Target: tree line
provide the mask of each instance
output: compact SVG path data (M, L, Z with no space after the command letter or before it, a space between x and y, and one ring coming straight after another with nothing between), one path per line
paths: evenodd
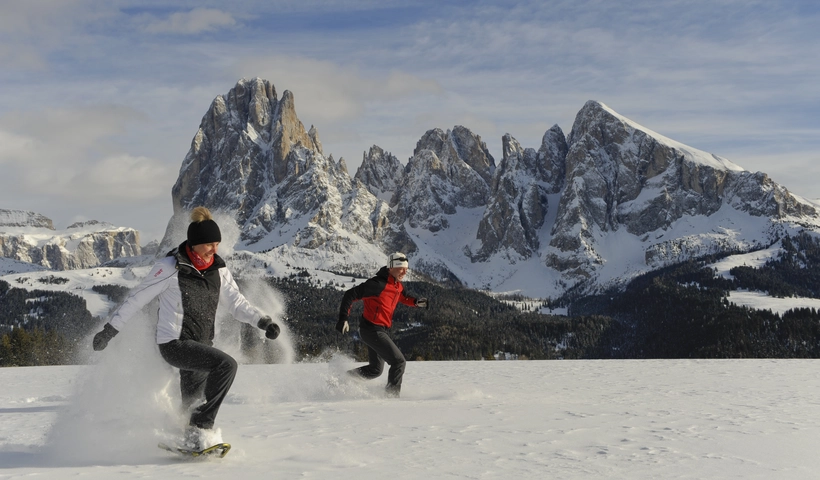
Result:
M22 366L62 364L71 362L75 345L79 339L83 338L99 323L99 319L91 315L83 298L69 293L36 289L30 290L13 287L5 281L0 281L0 352L0 366ZM54 277L50 277L46 283L64 283Z
M604 339L610 326L610 319L595 315L572 318L521 312L516 308L475 290L459 288L447 288L424 282L404 282L407 293L416 297L427 297L431 306L427 309L397 306L393 319L392 336L407 358L415 360L469 360L492 359L496 352L514 353L520 358L539 359L562 358L596 358L609 346ZM358 338L357 329L363 302L355 302L350 314L351 334L343 336L334 330L344 292L334 288L317 286L307 282L302 278L272 278L268 281L288 299L288 324L297 340L297 354L301 359L325 355L329 351L342 351L364 361L367 357L367 348Z
M781 238L782 253L760 267L742 266L731 269L732 278L723 278L707 267L721 257L714 255L688 261L639 276L623 288L596 295L568 295L548 302L552 305L569 307L570 316L546 315L518 309L501 300L474 290L422 282L405 282L408 294L430 299L430 309L396 307L392 336L409 360L469 360L492 359L497 352L509 353L520 359L647 358L673 358L820 357L820 312L812 308L795 309L782 314L735 305L728 301L728 291L740 288L768 291L771 295L820 297L820 241L806 233ZM57 364L70 361L70 350L102 320L89 314L82 298L68 293L17 289L0 280L0 365L30 365ZM334 329L343 292L330 285L322 285L305 271L291 277L266 279L287 301L288 325L293 333L298 360L320 358L334 352L343 352L363 361L367 359L367 349L358 336L357 329L363 302L355 302L350 318L352 332L344 337ZM93 289L118 304L128 294L128 288L103 284ZM248 334L248 349L258 336Z

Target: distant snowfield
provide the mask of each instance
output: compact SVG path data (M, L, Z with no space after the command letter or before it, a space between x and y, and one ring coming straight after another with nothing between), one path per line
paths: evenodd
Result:
M820 428L820 361L810 360L410 362L400 400L382 399L383 378L362 384L337 383L337 374L353 364L343 358L320 364L244 365L217 421L225 440L234 444L227 458L198 461L184 460L155 447L178 420L172 412L177 401L173 372L152 354L139 359L122 352L101 354L96 366L0 368L0 479L35 478L63 479L180 478L453 479L457 478L576 479L816 479L820 466L817 444Z
M764 293L748 291L731 291L727 300L740 306L746 306L760 310L770 310L775 313L782 314L789 310L797 308L812 308L820 310L820 299L796 297L780 298L772 297Z
M743 291L731 291L727 300L740 306L745 306L760 310L770 310L775 313L781 314L791 309L800 308L811 308L820 309L820 299L795 297L783 298L772 297L765 292ZM760 268L769 260L777 257L781 250L780 244L778 243L769 248L745 254L733 255L707 267L712 268L720 275L726 278L733 278L729 272L733 267L744 266L755 268Z

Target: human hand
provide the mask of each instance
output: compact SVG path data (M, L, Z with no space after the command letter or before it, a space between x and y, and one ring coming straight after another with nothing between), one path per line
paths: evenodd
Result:
M277 324L272 321L271 317L265 316L260 319L257 325L261 329L265 330L265 336L269 339L275 339L279 336L280 332L280 328Z
M343 334L343 335L346 334L349 330L349 324L347 320L341 320L341 319L337 322L336 326L336 330Z
M111 323L106 323L103 328L103 330L99 332L93 337L92 345L93 351L100 351L106 348L110 340L114 338L119 332L114 327L109 324Z

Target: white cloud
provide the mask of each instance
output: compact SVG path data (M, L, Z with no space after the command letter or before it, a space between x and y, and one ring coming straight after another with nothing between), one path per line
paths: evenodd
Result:
M418 95L436 96L444 91L437 82L410 73L394 70L375 76L369 75L354 67L346 67L333 62L294 56L275 55L263 57L246 57L229 68L239 77L260 77L272 81L279 95L285 90L293 91L298 114L304 123L347 121L361 117L368 103L381 102L388 104L393 101Z
M7 131L0 130L0 165L14 165L20 163L24 163L22 160L28 157L29 153L34 149L34 139L26 136Z
M166 198L169 194L169 186L175 179L176 171L158 160L140 156L134 156L124 153L113 154L88 165L85 171L77 172L67 184L68 188L65 192L65 196L72 195L82 196L98 201L109 201L114 198L120 201L130 201L152 199L159 197Z
M129 123L142 121L141 115L133 110L116 106L78 108L74 110L59 109L4 116L0 121L0 161L6 174L0 178L0 201L8 202L15 197L35 192L59 202L70 203L105 202L113 205L118 202L148 199L158 195L167 195L168 187L173 181L174 170L158 160L121 151L113 139L127 132Z
M36 49L29 46L21 45L4 45L0 44L0 63L4 68L34 71L42 71L46 69L47 63L43 55Z
M185 12L176 12L163 19L158 19L151 17L146 23L144 30L149 33L164 33L188 35L214 31L226 28L231 28L237 25L237 21L232 14L221 10L206 8L200 8Z

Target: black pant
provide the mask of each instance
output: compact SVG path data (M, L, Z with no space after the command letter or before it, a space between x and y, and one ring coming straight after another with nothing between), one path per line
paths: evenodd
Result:
M406 364L405 357L389 336L387 327L376 325L361 318L359 330L362 341L368 346L369 364L350 371L352 373L366 379L378 378L383 372L385 360L390 365L387 382L387 393L398 395L400 391Z
M201 428L213 428L218 411L234 380L238 367L237 362L229 355L213 347L191 340L175 340L158 346L160 353L167 362L180 370L180 385L183 409L187 409L204 393L205 403L197 407L191 415L189 424Z

